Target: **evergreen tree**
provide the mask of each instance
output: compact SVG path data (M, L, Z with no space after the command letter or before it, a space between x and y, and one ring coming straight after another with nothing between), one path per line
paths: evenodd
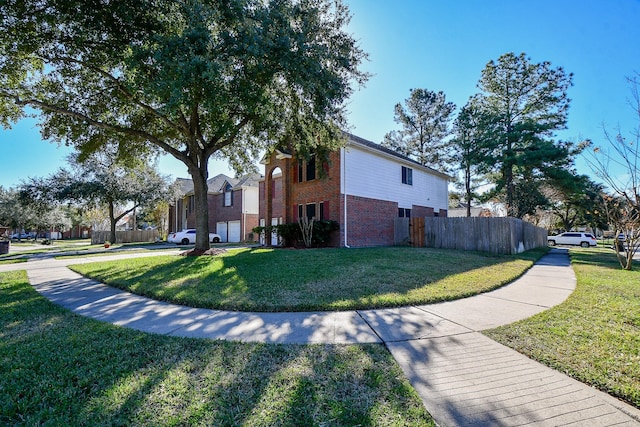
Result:
M486 65L478 85L482 92L478 97L479 105L486 117L491 117L493 122L490 128L490 145L487 150L486 165L498 173L493 194L502 196L509 216L523 217L546 199L539 194L537 181L543 179L555 170L567 167L571 162L571 144L555 141L555 132L565 128L570 100L567 96L567 91L572 82L572 74L568 74L561 68L552 68L550 62L534 63L523 53L517 56L510 52ZM525 201L516 199L525 196Z
M469 101L460 111L454 123L453 129L454 137L452 141L453 153L452 159L457 167L462 173L462 182L459 186L462 191L462 195L467 206L467 217L471 217L471 203L478 195L475 191L486 177L484 173L487 169L485 159L487 154L486 149L488 144L487 136L491 134L491 126L493 122L486 117L478 106L477 99L473 96Z
M424 166L428 166L444 172L448 171L451 158L450 141L446 138L451 134L450 124L455 106L452 102L447 102L444 92L435 92L424 89L411 89L409 98L405 99L404 106L400 103L396 104L394 118L395 122L401 125L402 129L398 131L392 131L386 134L382 145L392 149L415 160Z

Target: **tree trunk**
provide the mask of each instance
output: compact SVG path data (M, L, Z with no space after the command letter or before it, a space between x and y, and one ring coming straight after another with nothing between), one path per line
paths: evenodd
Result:
M116 220L114 211L115 209L113 201L109 201L109 209L110 231L110 243L115 245L116 241Z
M207 185L208 172L206 163L197 170L190 171L194 185L194 193L196 224L196 239L195 252L204 252L210 248L209 235L209 222L208 199L208 183Z
M471 187L471 173L470 168L468 165L465 170L465 181L466 203L467 201L466 213L467 217L471 217L471 200L472 196Z

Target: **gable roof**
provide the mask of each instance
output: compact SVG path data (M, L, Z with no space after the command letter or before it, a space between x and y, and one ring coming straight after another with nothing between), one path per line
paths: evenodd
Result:
M193 182L191 179L187 178L176 178L176 180L174 184L177 186L178 192L180 196L183 196L188 193L193 191Z
M249 187L258 187L258 183L263 177L261 174L257 173L251 173L241 177L235 185L234 188Z
M231 178L224 174L219 174L207 180L208 188L208 193L210 194L223 192L228 182L234 189L239 189L243 187L257 187L259 180L263 177L257 173L251 173L239 178ZM177 178L175 184L178 186L179 192L182 197L193 194L194 188L192 179L186 178Z
M234 186L238 180L234 178L231 178L224 174L219 174L214 177L207 180L208 188L208 193L218 193L223 191L226 182Z

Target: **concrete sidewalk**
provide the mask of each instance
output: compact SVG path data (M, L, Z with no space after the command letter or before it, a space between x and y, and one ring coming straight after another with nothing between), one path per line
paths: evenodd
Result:
M291 313L250 313L190 308L156 301L124 292L85 278L69 270L65 265L104 260L123 256L60 260L46 259L20 264L0 266L0 271L26 269L31 283L40 293L54 302L82 315L147 332L190 337L273 343L385 343L422 398L426 407L441 426L475 425L500 426L531 425L640 425L640 411L525 357L483 336L479 331L523 319L564 301L575 288L575 279L566 250L554 249L518 280L495 291L461 300L437 304L402 308L343 312ZM126 254L125 257L147 256L150 254Z

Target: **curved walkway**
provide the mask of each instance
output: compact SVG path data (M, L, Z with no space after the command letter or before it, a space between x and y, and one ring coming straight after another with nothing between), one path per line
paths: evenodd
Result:
M0 266L0 271L26 269L30 281L37 291L55 303L82 315L143 331L177 336L273 343L384 343L390 351L422 398L427 409L441 426L590 425L640 425L640 411L607 395L540 364L482 335L479 331L524 319L564 301L575 288L575 278L566 250L554 249L518 280L495 291L460 300L436 304L399 308L342 312L288 313L250 313L190 308L156 301L115 289L72 272L66 265L112 259L145 256L150 254L126 254L98 258L42 259L26 263Z

